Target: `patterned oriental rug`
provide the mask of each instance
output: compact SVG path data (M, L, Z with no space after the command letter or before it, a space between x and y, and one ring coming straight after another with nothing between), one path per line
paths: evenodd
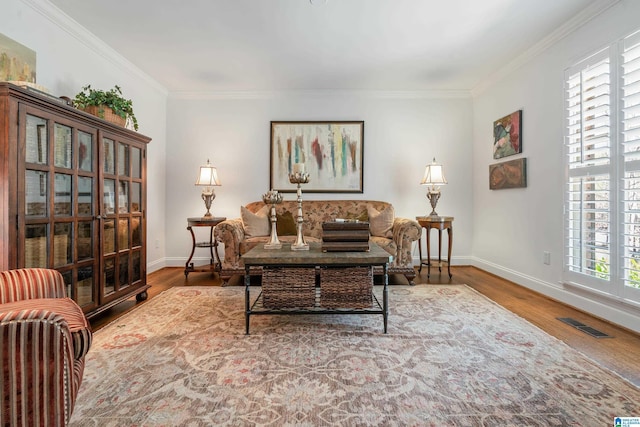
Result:
M251 336L244 335L244 289L240 287L179 287L170 289L95 333L93 346L88 355L84 378L72 418L72 426L335 426L611 426L615 416L640 416L640 390L547 334L464 285L390 286L389 334L383 334L381 315L283 316L254 316L251 320Z

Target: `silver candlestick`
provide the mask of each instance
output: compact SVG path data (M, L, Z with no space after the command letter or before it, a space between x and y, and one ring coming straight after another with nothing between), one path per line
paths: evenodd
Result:
M296 241L291 246L291 250L309 250L309 245L304 241L303 230L302 194L301 185L309 182L309 173L296 172L289 175L289 182L297 184L297 207L298 205L297 214L297 232Z
M268 192L262 195L262 199L265 204L270 204L271 206L270 214L271 228L270 239L268 243L263 247L266 249L280 249L282 245L278 238L277 233L277 222L276 209L275 205L281 203L283 199L281 194L277 193L279 192L273 189Z

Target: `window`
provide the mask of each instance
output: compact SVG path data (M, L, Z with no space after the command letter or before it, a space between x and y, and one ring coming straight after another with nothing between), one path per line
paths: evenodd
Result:
M593 55L565 72L565 161L566 169L565 214L565 281L592 289L614 297L640 302L640 31Z

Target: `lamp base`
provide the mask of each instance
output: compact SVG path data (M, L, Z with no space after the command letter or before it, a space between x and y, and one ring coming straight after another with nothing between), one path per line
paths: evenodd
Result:
M212 203L216 196L212 188L209 192L208 188L204 190L203 191L201 196L205 204L205 206L207 210L203 217L204 218L209 218L213 216L210 211L210 210Z
M432 208L432 212L428 215L432 217L437 216L439 216L435 210L436 206L441 194L439 190L435 189L431 190L427 193L427 197L429 200Z

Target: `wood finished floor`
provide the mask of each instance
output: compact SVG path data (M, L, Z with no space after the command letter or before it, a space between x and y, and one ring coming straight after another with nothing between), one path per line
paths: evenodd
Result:
M435 269L428 280L425 267L416 278L415 285L444 284L467 284L502 306L525 319L605 367L640 387L640 335L595 317L474 267L467 266L451 267L453 277L451 281L443 268L442 274ZM221 282L219 278L208 273L191 273L186 280L182 268L165 268L148 275L148 282L152 287L148 290L149 300L168 288L176 286L220 286ZM92 319L91 324L95 331L144 302L138 303L132 298ZM595 338L558 320L557 317L570 317L609 335L614 338ZM391 277L390 283L406 284L404 277ZM233 277L229 285L241 285L240 277Z

